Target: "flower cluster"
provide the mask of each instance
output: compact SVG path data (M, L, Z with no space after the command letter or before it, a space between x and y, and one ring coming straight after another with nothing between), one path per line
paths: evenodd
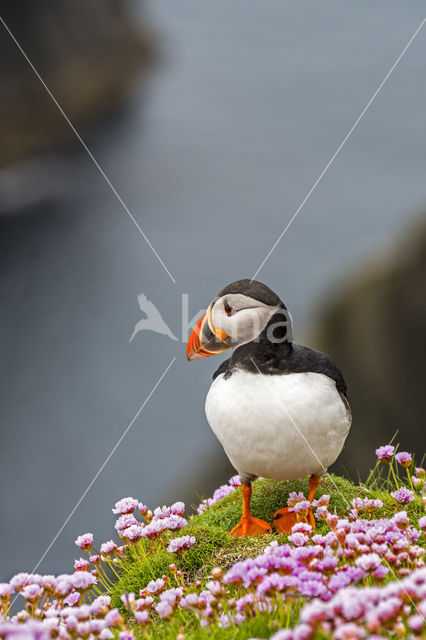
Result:
M178 553L184 549L187 549L193 546L197 542L194 536L185 535L183 536L177 537L171 540L166 550L170 553Z
M117 517L115 528L121 542L105 541L97 551L92 533L79 535L74 544L88 555L75 560L73 573L58 576L18 573L7 583L0 584L0 640L138 640L160 624L188 622L190 628L197 630L197 625L227 629L242 625L251 618L262 615L290 621L294 602L300 603L300 620L293 629L283 628L273 636L273 640L313 640L317 638L344 640L368 639L377 640L381 637L425 638L426 594L425 541L426 535L426 515L412 517L422 500L426 508L426 471L415 466L410 453L395 453L395 447L387 445L377 450L378 466L389 465L389 474L394 479L395 489L381 500L365 490L348 505L346 512L337 514L332 511L330 495L324 494L310 504L302 492L290 492L287 505L298 521L284 542L268 541L256 548L256 555L213 569L210 575L191 583L184 571L187 550L200 542L204 534L193 536L185 518L185 504L180 502L150 510L136 499L128 497L118 501L113 510ZM152 580L136 586L140 593L121 593L121 611L111 604L110 594L125 565L141 559L150 564L149 554L166 551L174 556L175 563L169 565L168 575L151 573ZM240 484L236 476L199 505L198 512L202 513L230 493ZM25 608L8 618L11 603L19 596ZM395 462L407 476L409 488L401 485ZM383 516L383 503L393 505ZM318 528L313 528L312 507ZM185 636L181 631L176 638L183 640Z
M200 513L204 512L207 508L218 502L224 498L231 493L235 491L237 487L241 485L240 477L237 475L231 477L228 484L220 486L218 489L216 489L212 497L203 500L199 505L196 512Z
M380 588L367 586L362 588L350 587L343 588L327 602L317 600L305 605L300 614L300 623L293 629L284 629L274 634L270 640L300 640L320 637L333 638L337 640L358 640L366 638L377 640L384 637L407 638L422 638L426 629L426 568L415 570L410 576L398 582L391 582Z

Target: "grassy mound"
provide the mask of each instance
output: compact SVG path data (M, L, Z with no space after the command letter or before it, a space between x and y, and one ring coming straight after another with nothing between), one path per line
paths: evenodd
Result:
M167 553L164 546L153 546L149 540L141 540L137 552L132 550L125 558L121 575L112 591L112 605L120 608L125 613L120 597L125 592L139 594L139 590L145 587L150 580L166 575L175 581L169 567L173 561L182 573L181 583L189 590L197 583L202 584L208 580L212 569L217 566L225 570L239 560L258 555L273 540L283 543L288 537L275 533L256 538L229 538L228 531L238 523L241 513L241 491L238 489L201 514L190 516L188 525L181 533L195 536L198 543L180 555ZM181 627L185 629L184 634L185 640L208 637L222 639L260 637L266 638L284 625L279 612L272 618L266 612L246 621L237 629L211 628L203 629L195 625L192 617L183 612L178 620L167 622L162 621L146 630L142 637L151 638L175 639ZM355 485L347 479L329 474L322 477L317 496L328 493L331 497L329 510L344 518L347 514L347 508L355 497L380 498L384 507L375 513L376 517L392 516L395 512L395 502L387 492ZM276 482L262 479L253 483L252 514L272 523L274 513L287 504L288 495L292 491L308 493L308 479L288 482ZM423 511L421 500L417 499L407 507L407 511L414 524ZM302 601L292 607L291 617L297 618ZM329 529L324 522L318 522L317 533L323 533Z

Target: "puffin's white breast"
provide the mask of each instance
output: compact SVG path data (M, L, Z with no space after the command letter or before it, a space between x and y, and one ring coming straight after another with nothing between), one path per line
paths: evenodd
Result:
M208 422L224 448L231 462L239 472L275 479L296 479L312 473L320 474L335 461L341 451L351 423L351 414L338 392L334 381L324 374L310 372L275 375L255 374L241 370L235 372L226 380L223 373L213 381L206 399L205 409Z

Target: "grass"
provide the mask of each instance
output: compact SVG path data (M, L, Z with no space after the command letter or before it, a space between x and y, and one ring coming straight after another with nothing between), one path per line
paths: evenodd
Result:
M212 569L217 566L225 570L239 560L258 555L273 540L284 543L287 536L274 533L257 538L229 538L228 531L238 523L241 513L241 491L237 490L207 509L204 513L190 516L188 525L182 533L196 536L197 544L180 555L166 553L164 544L143 539L129 551L124 561L121 576L112 589L112 604L126 614L120 599L122 592L133 592L138 596L140 589L145 587L150 580L166 575L170 577L170 586L177 585L176 578L168 566L174 562L183 573L181 581L189 590L198 580L202 583L208 580ZM224 640L231 639L241 640L252 637L267 638L278 629L296 621L303 601L283 602L283 606L272 616L262 613L245 621L241 626L228 629L212 628L202 629L192 613L185 611L175 620L158 622L157 626L151 625L141 637L149 639L175 640L180 628L184 626L185 640L201 640L208 638ZM396 503L386 490L384 485L356 486L349 480L335 475L322 476L317 496L327 493L331 496L330 511L344 517L351 500L356 497L381 498L384 507L376 512L377 517L391 516L396 510ZM253 483L252 514L272 523L274 512L286 505L290 491L302 491L306 496L308 491L308 478L304 480L276 482L262 479ZM424 512L421 500L417 498L406 509L413 523ZM316 532L321 533L329 530L325 523L319 521Z

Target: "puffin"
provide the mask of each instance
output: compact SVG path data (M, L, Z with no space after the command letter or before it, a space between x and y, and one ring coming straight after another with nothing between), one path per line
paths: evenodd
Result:
M253 481L259 477L275 480L292 480L310 476L308 501L312 504L321 476L340 454L350 429L352 417L344 378L336 363L326 354L294 343L291 317L284 303L267 285L255 280L241 279L223 288L213 299L206 312L193 329L187 344L187 360L193 360L232 350L232 356L221 363L214 376L204 404L207 421L240 476L242 499L242 514L240 522L228 533L233 537L256 536L272 532L271 524L251 514L250 505ZM288 533L296 522L304 520L286 506L275 513L273 522L278 533ZM311 506L305 520L316 528Z

